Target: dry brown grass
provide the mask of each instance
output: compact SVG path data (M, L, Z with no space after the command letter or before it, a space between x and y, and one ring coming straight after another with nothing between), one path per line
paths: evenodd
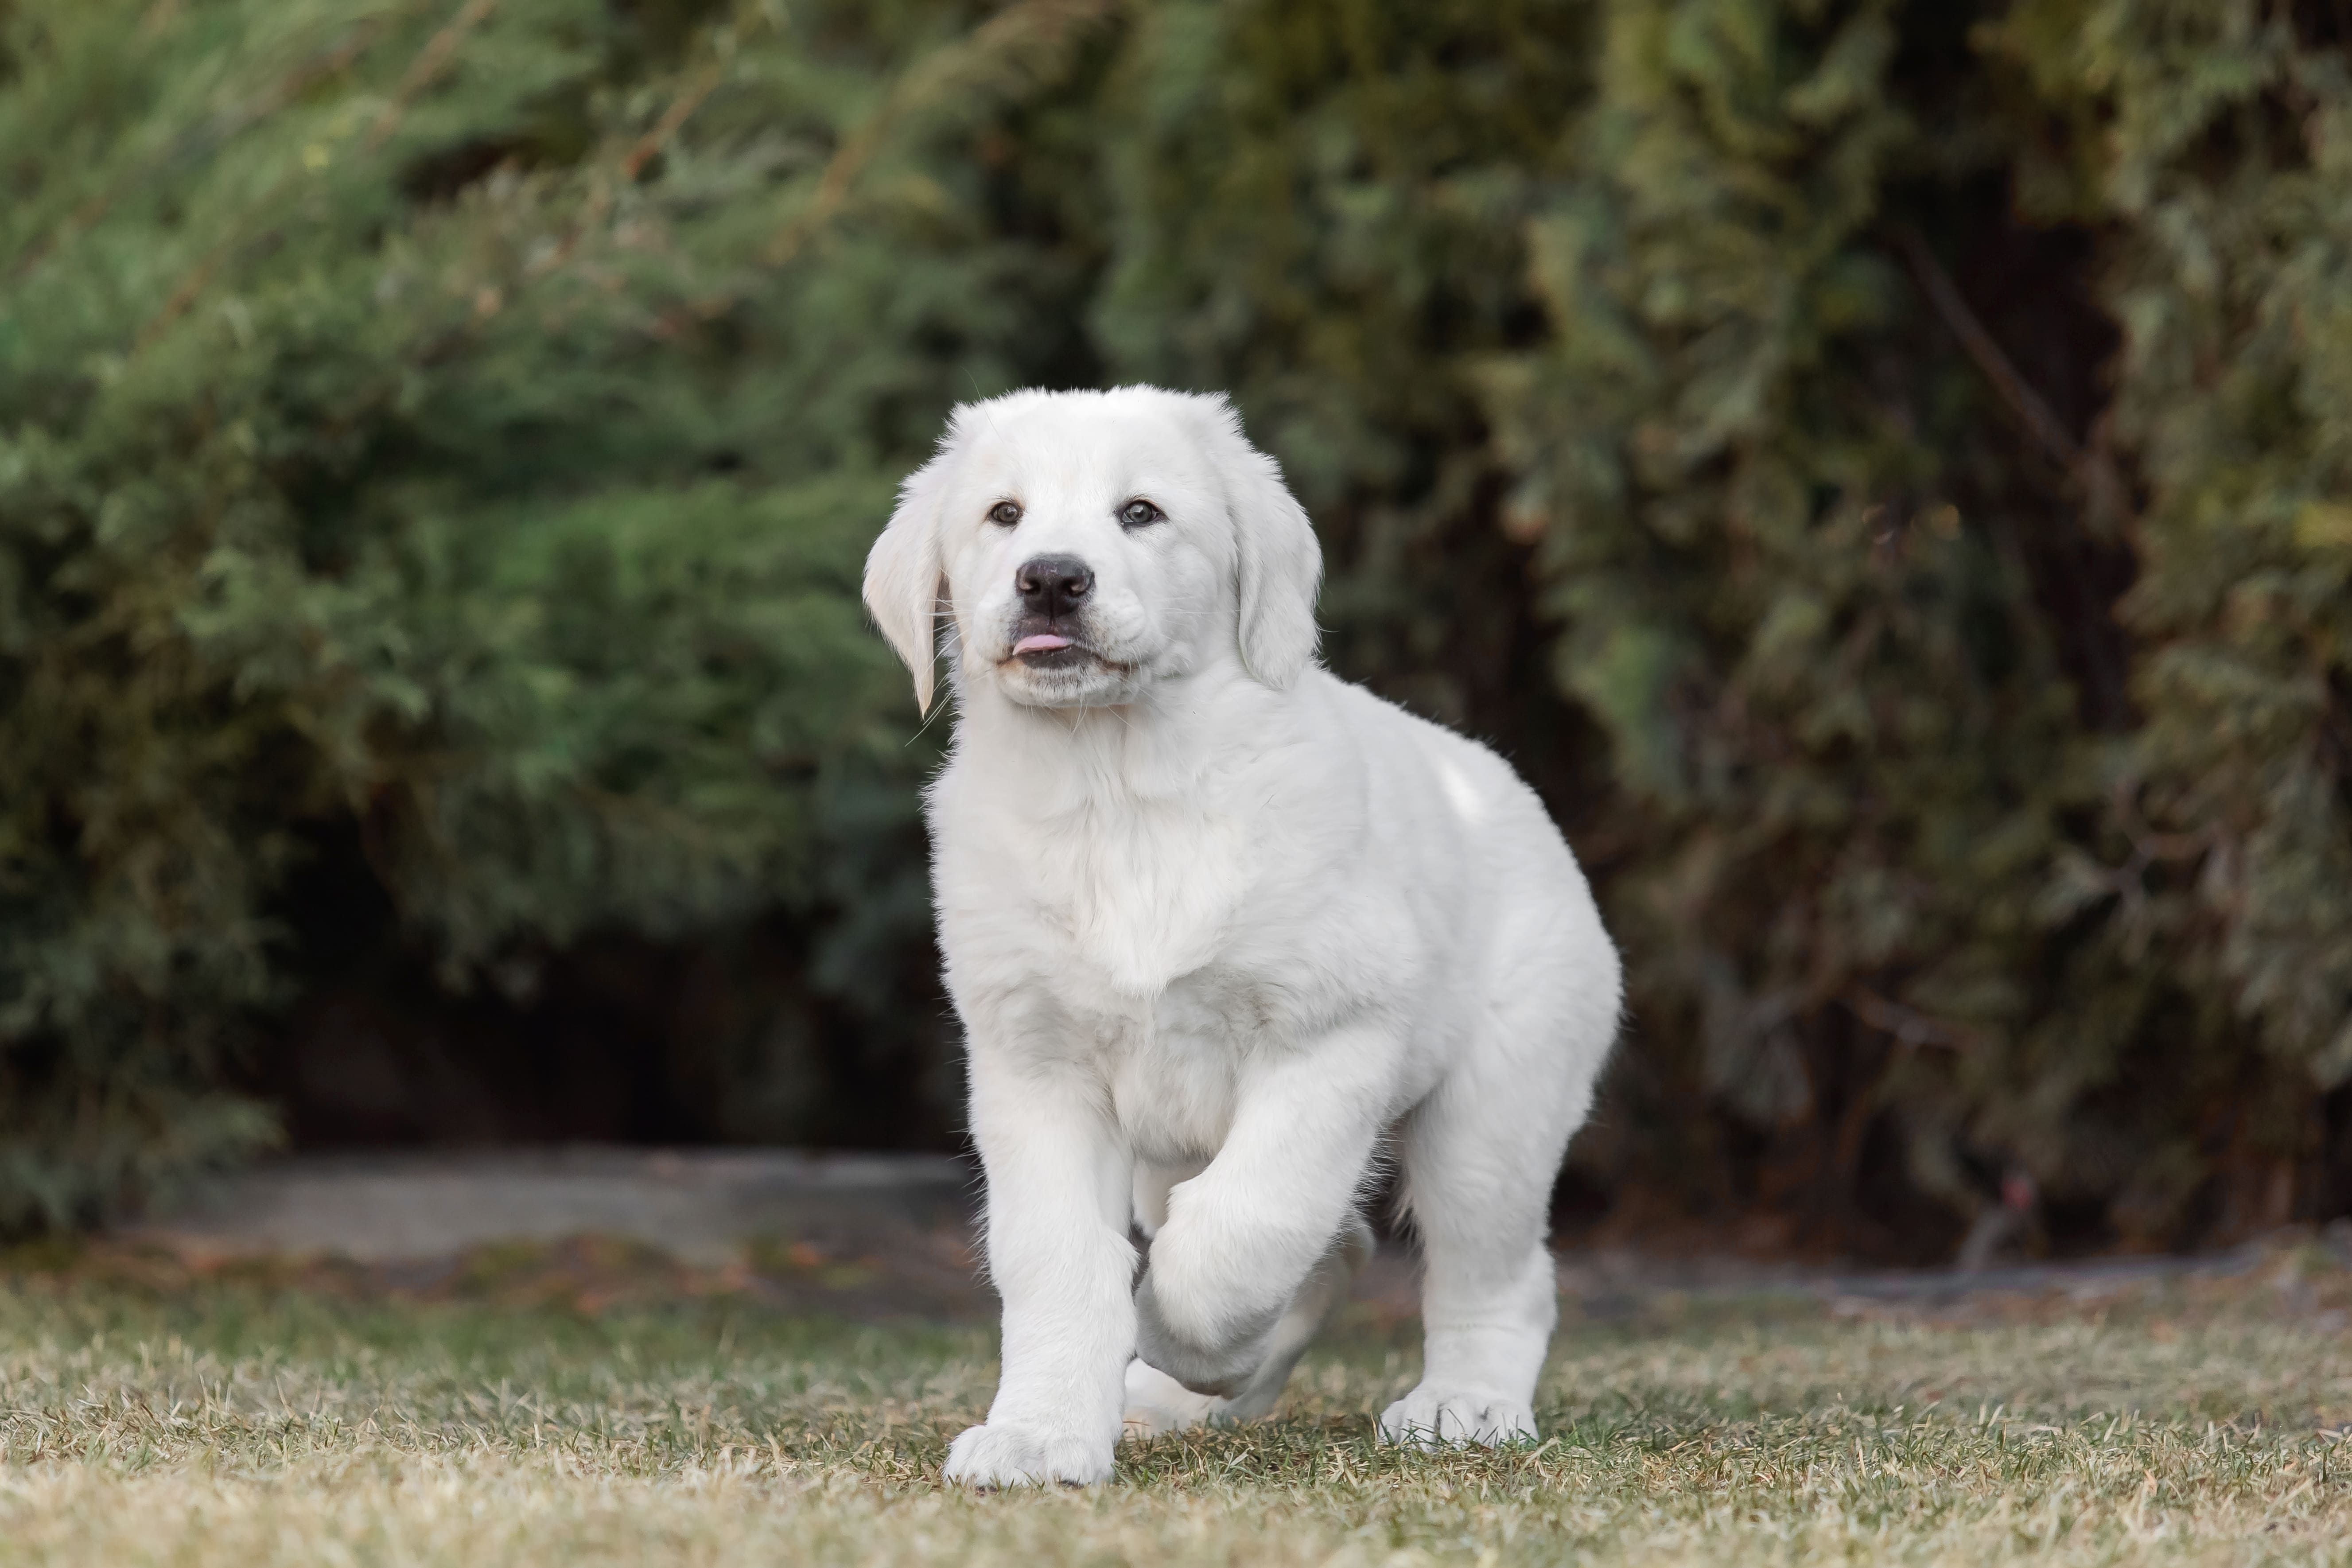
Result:
M1541 1446L1496 1455L1403 1455L1370 1443L1370 1415L1412 1373L1409 1327L1362 1320L1307 1366L1276 1422L1124 1451L1119 1481L1098 1491L969 1498L937 1484L944 1441L984 1404L993 1370L983 1329L830 1324L723 1296L607 1308L375 1300L275 1280L49 1267L0 1276L0 1563L250 1568L282 1563L589 1564L659 1563L1220 1563L1883 1562L2352 1562L2352 1455L2337 1439L2352 1415L2352 1353L2340 1314L2352 1286L2316 1249L2289 1253L2250 1282L2140 1288L2102 1299L1982 1302L1937 1320L1877 1310L1840 1314L1800 1300L1651 1300L1630 1321L1568 1325L1548 1379Z

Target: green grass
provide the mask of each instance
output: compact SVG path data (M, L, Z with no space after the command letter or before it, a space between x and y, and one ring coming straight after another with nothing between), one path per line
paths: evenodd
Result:
M1359 1321L1306 1364L1276 1421L1123 1451L1118 1481L1097 1491L966 1497L937 1483L945 1441L983 1406L994 1373L984 1329L825 1324L719 1298L609 1310L375 1300L251 1281L129 1279L23 1269L0 1275L0 1564L231 1564L930 1563L960 1564L1538 1563L2352 1562L2352 1451L2333 1432L2352 1418L2352 1342L2300 1279L2221 1293L2176 1287L2099 1304L2012 1303L1952 1321L1837 1316L1810 1304L1654 1302L1633 1321L1564 1327L1538 1407L1547 1438L1531 1451L1423 1456L1374 1447L1370 1416L1413 1373L1411 1326Z

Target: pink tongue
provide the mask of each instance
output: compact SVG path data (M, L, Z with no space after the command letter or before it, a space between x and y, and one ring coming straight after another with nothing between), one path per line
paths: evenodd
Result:
M1033 634L1020 639L1013 650L1015 655L1036 651L1052 651L1071 646L1070 639L1053 634Z

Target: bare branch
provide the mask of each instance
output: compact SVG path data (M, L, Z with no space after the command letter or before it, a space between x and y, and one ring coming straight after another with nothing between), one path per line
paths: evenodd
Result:
M1906 226L1895 231L1895 238L1923 295L2032 440L2081 487L2091 505L2095 522L2119 521L2127 518L2126 491L2111 458L2100 447L2080 444L1989 332L1917 231Z

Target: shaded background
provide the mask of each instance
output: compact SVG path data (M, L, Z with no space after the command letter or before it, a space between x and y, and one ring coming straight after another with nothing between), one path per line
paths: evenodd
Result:
M2006 1202L2033 1248L2187 1247L2352 1209L2352 16L2326 0L0 0L0 1229L82 1226L263 1148L609 1141L956 1147L954 1035L933 973L915 791L940 744L856 599L864 551L953 402L1024 384L1227 388L1317 518L1329 563L1326 652L1339 671L1496 743L1538 787L1592 871L1632 965L1633 1024L1559 1195L1565 1225L1734 1226L1746 1243L1930 1261Z

